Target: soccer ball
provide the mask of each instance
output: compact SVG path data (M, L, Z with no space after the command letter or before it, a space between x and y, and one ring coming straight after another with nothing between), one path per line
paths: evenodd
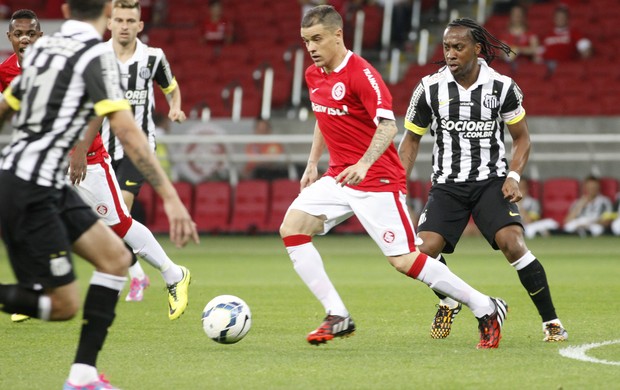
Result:
M205 307L202 314L202 322L203 328L208 337L219 343L226 344L230 344L238 342L247 334L251 327L251 312L249 306L241 298L231 295L221 295L212 299Z

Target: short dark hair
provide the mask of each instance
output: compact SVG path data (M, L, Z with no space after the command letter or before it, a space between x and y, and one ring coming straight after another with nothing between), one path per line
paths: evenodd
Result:
M22 19L35 20L36 22L36 27L37 31L40 31L40 23L36 14L34 11L27 9L19 9L13 13L9 22L9 29L10 31L13 27L13 26L12 22L17 19Z
M71 14L71 18L78 20L92 20L96 19L100 17L105 5L111 0L67 0Z
M329 30L335 30L339 28L343 28L343 21L341 16L332 5L319 5L308 10L302 18L301 27L304 28L308 28L318 24L322 24Z

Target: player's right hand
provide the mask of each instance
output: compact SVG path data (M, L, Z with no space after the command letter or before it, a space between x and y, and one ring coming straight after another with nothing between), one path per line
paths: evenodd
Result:
M164 208L169 220L170 228L170 240L179 248L183 247L191 240L198 244L199 244L199 238L195 223L191 218L189 213L177 195L176 197L164 201Z
M305 170L300 181L300 191L307 187L316 181L319 177L318 171L318 167L313 165L308 165Z

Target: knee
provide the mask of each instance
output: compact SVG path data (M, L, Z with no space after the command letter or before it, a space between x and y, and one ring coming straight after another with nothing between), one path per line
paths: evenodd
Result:
M295 230L293 228L285 219L282 223L279 228L279 233L282 239L283 238L294 234Z
M50 315L50 321L64 321L72 319L78 312L80 307L80 303L78 297L73 295L61 296L54 295L50 296L51 300L52 308Z
M132 255L128 248L124 246L120 240L119 243L112 248L108 248L105 254L106 260L98 262L99 266L97 271L113 275L122 276L126 275L131 264L132 260Z
M404 255L392 257L388 257L388 260L393 267L399 272L403 274L408 274L412 267L420 252L416 250L417 251Z
M510 229L499 233L496 237L496 243L507 259L512 262L517 260L527 252L527 246L526 246L523 233L520 227L517 229Z

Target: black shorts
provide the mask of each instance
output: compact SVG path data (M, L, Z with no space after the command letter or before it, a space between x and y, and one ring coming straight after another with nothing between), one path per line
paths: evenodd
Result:
M114 161L112 165L116 173L117 180L121 189L121 190L130 192L135 196L137 196L145 181L145 179L139 170L134 165L129 157L125 157Z
M25 181L6 171L0 171L0 228L16 278L21 285L30 288L38 284L45 288L57 287L68 284L75 280L71 251L73 242L98 221L98 217L70 186L60 190L49 187L44 187Z
M428 200L421 214L418 228L419 232L428 231L435 232L441 235L446 242L443 253L453 253L456 246L471 216L482 234L495 250L499 249L495 240L495 236L498 230L508 225L515 224L522 226L517 204L504 199L502 188L505 178L494 178L488 180L470 183L436 184L430 190Z

